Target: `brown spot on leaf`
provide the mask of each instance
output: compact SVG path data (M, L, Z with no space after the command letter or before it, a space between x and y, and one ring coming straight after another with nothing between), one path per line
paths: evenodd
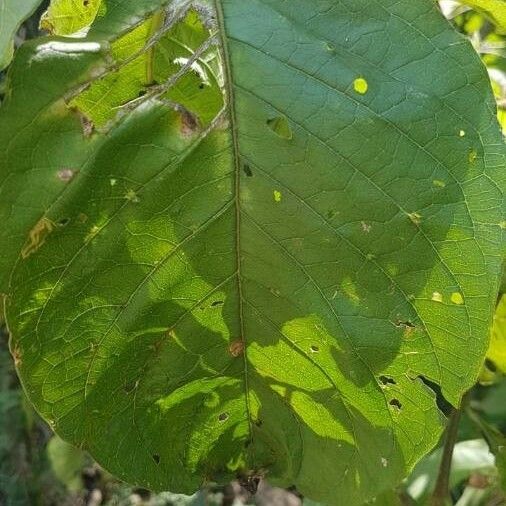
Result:
M84 137L87 138L91 137L93 135L95 128L93 121L81 114L80 118Z
M234 357L238 357L244 353L244 347L245 349L244 342L241 340L236 340L231 343L229 347L229 353Z
M18 367L20 366L22 362L21 357L21 352L19 348L17 347L16 347L12 350L12 354L14 361L15 366Z
M180 114L180 131L183 137L190 137L197 133L199 129L199 122L197 117L192 113L186 109L179 107L178 110Z
M57 175L58 179L64 182L69 182L73 179L77 172L76 170L69 169L68 167L57 172Z

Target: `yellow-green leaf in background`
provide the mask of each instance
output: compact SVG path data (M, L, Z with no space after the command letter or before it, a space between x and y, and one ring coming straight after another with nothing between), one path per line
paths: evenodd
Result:
M97 81L72 101L71 105L76 107L99 129L115 118L120 110L125 109L131 105L154 85L164 82L184 65L198 47L211 35L196 10L190 9L180 22L173 27L162 37L157 45L147 50L142 51L150 39L159 29L163 17L156 14L134 29L111 44L112 55L120 68ZM209 124L223 106L222 92L218 84L219 76L211 61L216 50L212 48L190 67L192 71L183 76L163 97L183 106L195 118L190 122L204 127ZM125 64L124 63L132 54L139 52L139 56ZM192 131L192 125L181 126Z
M69 491L78 491L83 488L83 484L81 476L82 469L85 464L86 457L83 451L64 441L56 435L52 437L47 446L47 453L53 473L60 482L66 486Z
M497 307L494 319L489 349L486 357L493 362L500 371L506 374L506 293L501 298Z
M506 0L460 0L465 4L475 9L480 11L496 25L500 31L506 32Z
M75 34L91 25L97 15L102 15L105 11L106 7L102 0L52 0L48 9L43 15L40 22L41 29L46 30L52 34L62 36Z

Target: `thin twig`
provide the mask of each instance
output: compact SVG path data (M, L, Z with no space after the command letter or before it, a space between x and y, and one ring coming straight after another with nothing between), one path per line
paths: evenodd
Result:
M446 506L450 499L450 492L449 488L452 459L455 445L457 441L459 424L463 409L467 401L467 394L462 398L461 405L458 409L454 408L450 416L449 422L447 427L444 447L438 475L436 485L430 500L430 506Z

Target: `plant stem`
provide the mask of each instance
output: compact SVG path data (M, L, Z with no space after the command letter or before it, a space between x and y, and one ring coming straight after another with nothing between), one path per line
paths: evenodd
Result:
M430 506L446 506L450 498L449 484L451 467L454 448L457 441L459 424L463 408L467 400L467 393L462 399L460 409L453 409L447 427L445 441L442 458L437 479L436 485L430 500Z

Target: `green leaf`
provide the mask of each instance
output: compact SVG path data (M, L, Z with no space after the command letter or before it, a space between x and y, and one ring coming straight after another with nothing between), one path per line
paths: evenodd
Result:
M458 0L467 5L481 12L494 23L501 32L506 32L506 0Z
M22 22L31 15L39 4L41 0L0 0L0 70L6 67L11 61L13 52L13 38Z
M356 506L394 487L436 443L445 424L438 406L446 400L455 405L476 380L485 355L501 266L501 227L504 185L504 151L487 74L471 45L452 29L431 0L388 1L220 0L214 16L205 6L189 12L184 2L162 2L111 0L84 39L47 39L24 44L14 62L8 80L8 95L0 114L0 238L0 290L7 295L6 313L20 375L32 402L62 438L88 450L107 469L127 481L154 489L190 494L207 482L240 478L250 484L265 474L274 485L295 486L303 495L326 504L346 504Z

